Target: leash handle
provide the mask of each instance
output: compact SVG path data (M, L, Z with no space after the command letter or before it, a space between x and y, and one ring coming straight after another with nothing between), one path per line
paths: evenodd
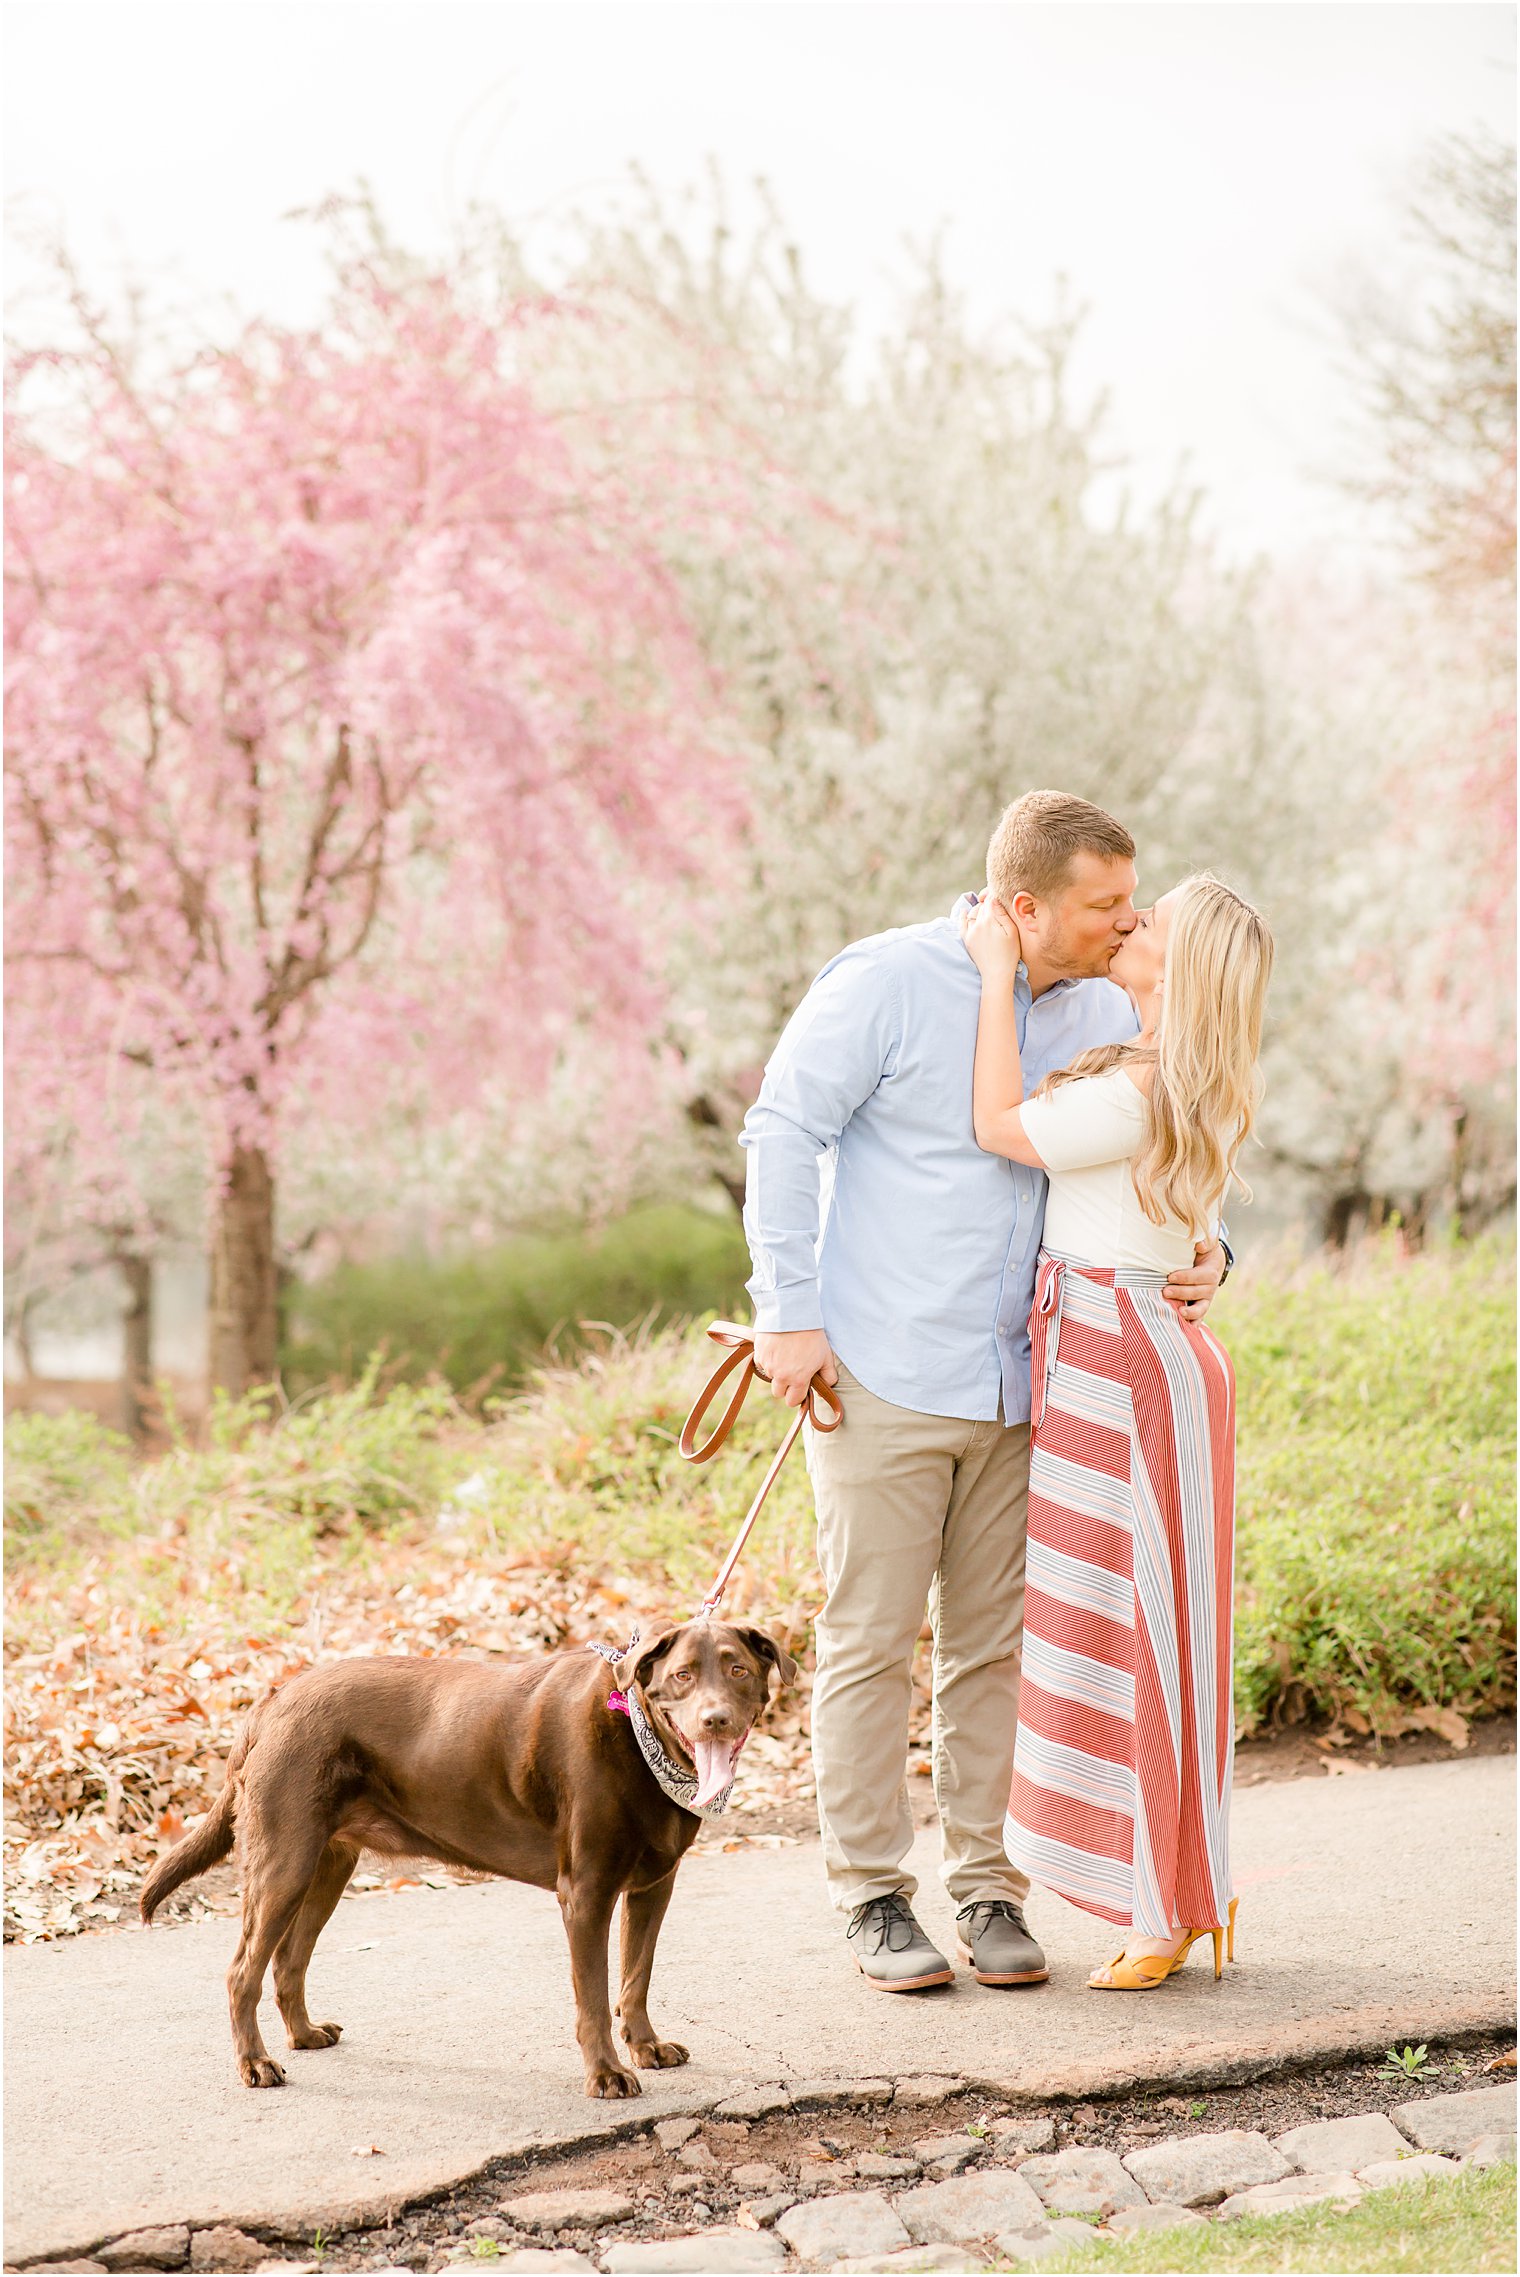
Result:
M733 1322L714 1321L706 1331L712 1342L731 1348L706 1383L686 1419L679 1442L681 1457L696 1465L712 1459L726 1442L736 1423L750 1385L758 1373L753 1359L754 1331ZM843 1408L832 1386L819 1373L814 1376L798 1416L812 1421L816 1429L827 1432L836 1429L843 1420ZM703 1419L720 1388L736 1370L741 1372L721 1419L700 1447L696 1439ZM795 1430L786 1443L789 1448L796 1436ZM829 1412L826 1416L819 1406L820 1399Z
M756 1371L753 1354L754 1331L729 1321L712 1322L707 1332L713 1342L731 1349L704 1386L686 1420L679 1443L682 1457L695 1464L711 1460L731 1434ZM719 1605L764 1502L805 1422L811 1420L816 1430L832 1433L844 1420L844 1409L836 1391L819 1372L813 1378L807 1393L756 1494L711 1589L702 1602L698 1618L709 1618ZM696 1442L701 1422L719 1389L736 1370L739 1379L721 1419L701 1447Z

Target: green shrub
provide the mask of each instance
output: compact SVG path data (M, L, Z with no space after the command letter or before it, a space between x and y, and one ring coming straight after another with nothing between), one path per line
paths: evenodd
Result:
M131 1443L83 1409L72 1409L59 1414L19 1412L5 1419L5 1526L8 1537L22 1538L46 1529L63 1509L90 1506L126 1493L131 1475Z
M283 1375L292 1390L352 1376L378 1347L387 1352L387 1374L416 1381L440 1374L461 1392L489 1382L498 1387L520 1383L551 1345L566 1357L585 1347L584 1322L626 1331L641 1320L729 1312L743 1303L749 1258L737 1218L674 1205L644 1207L590 1235L582 1229L522 1238L478 1256L442 1261L406 1257L344 1268L291 1291Z
M1314 1268L1284 1280L1261 1279L1221 1301L1215 1316L1236 1364L1239 1392L1236 1660L1237 1715L1248 1730L1272 1716L1337 1715L1381 1731L1396 1728L1421 1707L1491 1713L1513 1703L1515 1669L1513 1256L1495 1244L1401 1260L1391 1249L1348 1274Z
M1247 1730L1280 1718L1335 1716L1384 1733L1433 1714L1495 1714L1515 1702L1513 1252L1490 1243L1405 1261L1390 1250L1351 1271L1247 1272L1223 1296L1213 1317L1237 1364L1239 1410L1236 1667L1238 1716ZM204 1443L134 1468L122 1441L86 1416L16 1416L8 1423L9 1499L22 1564L95 1554L105 1589L142 1590L160 1555L121 1557L117 1582L110 1537L192 1535L229 1596L244 1589L271 1613L320 1585L323 1558L363 1559L366 1538L411 1543L419 1577L439 1563L439 1512L450 1548L496 1567L522 1554L629 1580L673 1604L692 1603L709 1580L785 1423L773 1401L752 1395L734 1437L713 1466L693 1470L676 1452L680 1423L713 1354L695 1328L591 1339L575 1365L542 1367L527 1388L470 1416L441 1383L377 1388L375 1372L276 1414L267 1395L215 1409ZM807 1475L797 1458L785 1468L749 1546L731 1602L760 1608L802 1642L819 1596Z
M230 1542L244 1535L265 1544L276 1535L313 1541L352 1527L380 1529L431 1516L459 1465L446 1437L464 1420L448 1387L400 1385L379 1393L372 1365L354 1385L285 1408L267 1387L235 1402L220 1398L213 1404L201 1446L181 1442L158 1460L133 1467L127 1443L85 1415L17 1415L7 1420L7 1519L14 1555L64 1556L102 1536L211 1527Z

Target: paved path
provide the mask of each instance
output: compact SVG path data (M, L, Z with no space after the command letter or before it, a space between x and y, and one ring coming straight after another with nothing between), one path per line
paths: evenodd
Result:
M639 2104L589 2104L581 2094L562 1930L546 1894L503 1883L356 1897L339 1908L312 1966L313 2012L345 2023L337 2049L291 2055L283 2091L248 2092L233 2073L222 1979L236 1931L227 1919L11 1950L6 1956L7 2259L72 2251L149 2223L228 2221L299 2232L360 2217L469 2174L494 2155L708 2105L743 2085L809 2077L952 2073L1029 2093L1092 2092L1138 2080L1245 2077L1278 2061L1513 2022L1513 1759L1494 1758L1256 1787L1238 1796L1232 1823L1241 1911L1237 1967L1217 1989L1204 1958L1154 1996L1094 1996L1082 1979L1111 1939L1103 1925L1046 1896L1030 1909L1053 1966L1049 1986L994 1993L963 1977L952 1991L910 1999L872 1993L852 1971L824 1897L816 1847L696 1856L684 1866L656 1965L656 2024L694 2049L689 2068L652 2076ZM952 1914L934 1876L935 1840L924 1834L914 1853L926 1926L948 1941ZM283 2047L271 2003L264 2026L272 2048Z

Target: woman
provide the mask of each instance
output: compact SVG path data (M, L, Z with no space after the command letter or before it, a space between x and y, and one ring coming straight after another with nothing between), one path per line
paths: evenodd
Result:
M1031 1877L1129 1932L1122 1952L1087 1980L1094 1989L1150 1990L1181 1966L1196 1938L1212 1934L1217 1974L1226 1926L1234 1953L1227 1824L1234 1734L1231 1687L1235 1392L1229 1358L1205 1325L1185 1323L1160 1295L1165 1276L1214 1235L1225 1195L1259 1098L1258 1056L1273 940L1260 915L1218 879L1200 873L1142 913L1109 969L1133 1000L1142 1031L1132 1042L1087 1053L1025 1101L1011 991L1022 948L1011 914L989 896L963 918L963 938L983 977L974 1077L974 1129L980 1146L1050 1174L1032 1331L1033 1401L1024 1656L1015 1768L1005 1837L1008 1853Z

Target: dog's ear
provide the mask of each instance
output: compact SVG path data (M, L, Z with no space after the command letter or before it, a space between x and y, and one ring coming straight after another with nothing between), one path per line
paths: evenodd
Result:
M796 1663L780 1644L762 1628L745 1624L732 1624L736 1631L756 1654L775 1665L781 1684L790 1684L798 1673Z
M667 1627L647 1641L640 1641L616 1665L617 1686L625 1691L634 1683L647 1685L655 1663L667 1653L686 1624L681 1622Z

